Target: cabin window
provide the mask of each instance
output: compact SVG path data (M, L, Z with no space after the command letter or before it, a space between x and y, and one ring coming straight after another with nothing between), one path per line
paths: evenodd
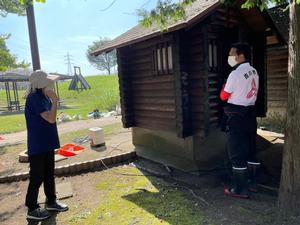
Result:
M171 43L167 42L167 43L160 44L156 46L156 49L154 53L154 74L159 75L165 75L172 74L173 72L173 62L172 47Z
M218 48L216 40L210 40L209 43L209 47L208 51L209 55L208 54L209 71L212 72L218 72L218 56L217 51L218 53Z

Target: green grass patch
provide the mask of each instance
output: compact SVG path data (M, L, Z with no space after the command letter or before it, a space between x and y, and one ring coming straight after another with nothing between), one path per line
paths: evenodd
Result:
M93 76L85 77L92 89L78 92L76 91L69 91L68 88L71 81L59 82L59 88L60 98L62 101L62 106L59 108L58 113L62 112L68 115L73 116L77 114L81 116L82 119L87 119L88 113L92 111L96 108L103 112L109 111L115 108L119 100L119 96L118 77L114 75L108 76ZM0 134L18 132L26 129L25 118L23 113L15 114L14 113L7 115L0 115ZM0 106L6 106L6 99L5 90L0 90ZM24 100L20 97L24 95L24 91L19 91L19 93L21 104L24 104Z
M24 114L17 114L15 115L0 115L0 134L11 133L12 133L25 130L26 128L26 124Z
M78 224L93 225L103 224L107 225L124 224L147 224L198 225L205 224L202 213L199 207L195 206L195 203L187 193L168 185L169 184L157 178L143 176L141 172L135 168L127 166L123 167L114 168L108 171L103 172L96 187L102 192L100 196L106 196L99 201L99 205L89 212L82 215L74 215L69 218L68 222L72 225ZM139 176L122 176L117 173L135 174Z

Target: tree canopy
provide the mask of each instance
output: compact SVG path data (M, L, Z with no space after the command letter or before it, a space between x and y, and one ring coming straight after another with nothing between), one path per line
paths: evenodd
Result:
M176 22L181 19L185 17L185 8L197 0L183 0L174 4L171 0L157 0L157 6L153 9L151 11L147 11L142 9L138 10L138 14L140 17L140 23L146 27L150 27L154 22L161 30L166 30L169 25ZM286 0L247 0L242 4L242 8L249 9L253 7L259 7L261 11L269 7L267 6L272 3L277 5L289 2ZM220 0L224 5L229 6L233 5L238 1L234 0ZM297 3L300 3L300 0L296 0Z
M5 71L14 68L23 67L27 67L30 65L23 60L22 62L18 63L17 61L17 57L11 54L9 50L6 45L6 41L9 37L9 35L5 35L7 36L0 36L0 71Z
M23 60L22 62L18 63L17 61L17 57L14 55L12 55L6 45L6 40L11 36L9 35L0 35L0 71L5 71L12 68L23 67L27 67L30 65ZM9 13L13 13L21 16L25 15L25 6L21 4L19 0L0 0L0 17L5 17Z
M23 16L25 15L25 6L19 1L21 0L0 0L0 17L5 17L8 13L12 13Z

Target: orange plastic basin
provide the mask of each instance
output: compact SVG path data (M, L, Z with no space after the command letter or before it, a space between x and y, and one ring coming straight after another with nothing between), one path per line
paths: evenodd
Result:
M59 149L59 154L64 156L68 157L76 155L77 154L72 151L64 149Z
M79 151L84 149L84 147L77 145L73 147L74 152L75 151Z
M67 157L76 155L78 153L75 151L79 151L84 150L84 147L78 145L72 144L66 144L64 145L60 148L58 153L64 156L68 156Z
M74 144L66 144L61 147L68 148L73 147L77 145Z

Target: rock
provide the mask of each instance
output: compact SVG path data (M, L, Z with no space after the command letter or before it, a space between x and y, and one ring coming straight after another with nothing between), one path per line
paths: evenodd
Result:
M28 163L28 157L27 150L25 150L20 153L19 154L19 162L22 163Z

